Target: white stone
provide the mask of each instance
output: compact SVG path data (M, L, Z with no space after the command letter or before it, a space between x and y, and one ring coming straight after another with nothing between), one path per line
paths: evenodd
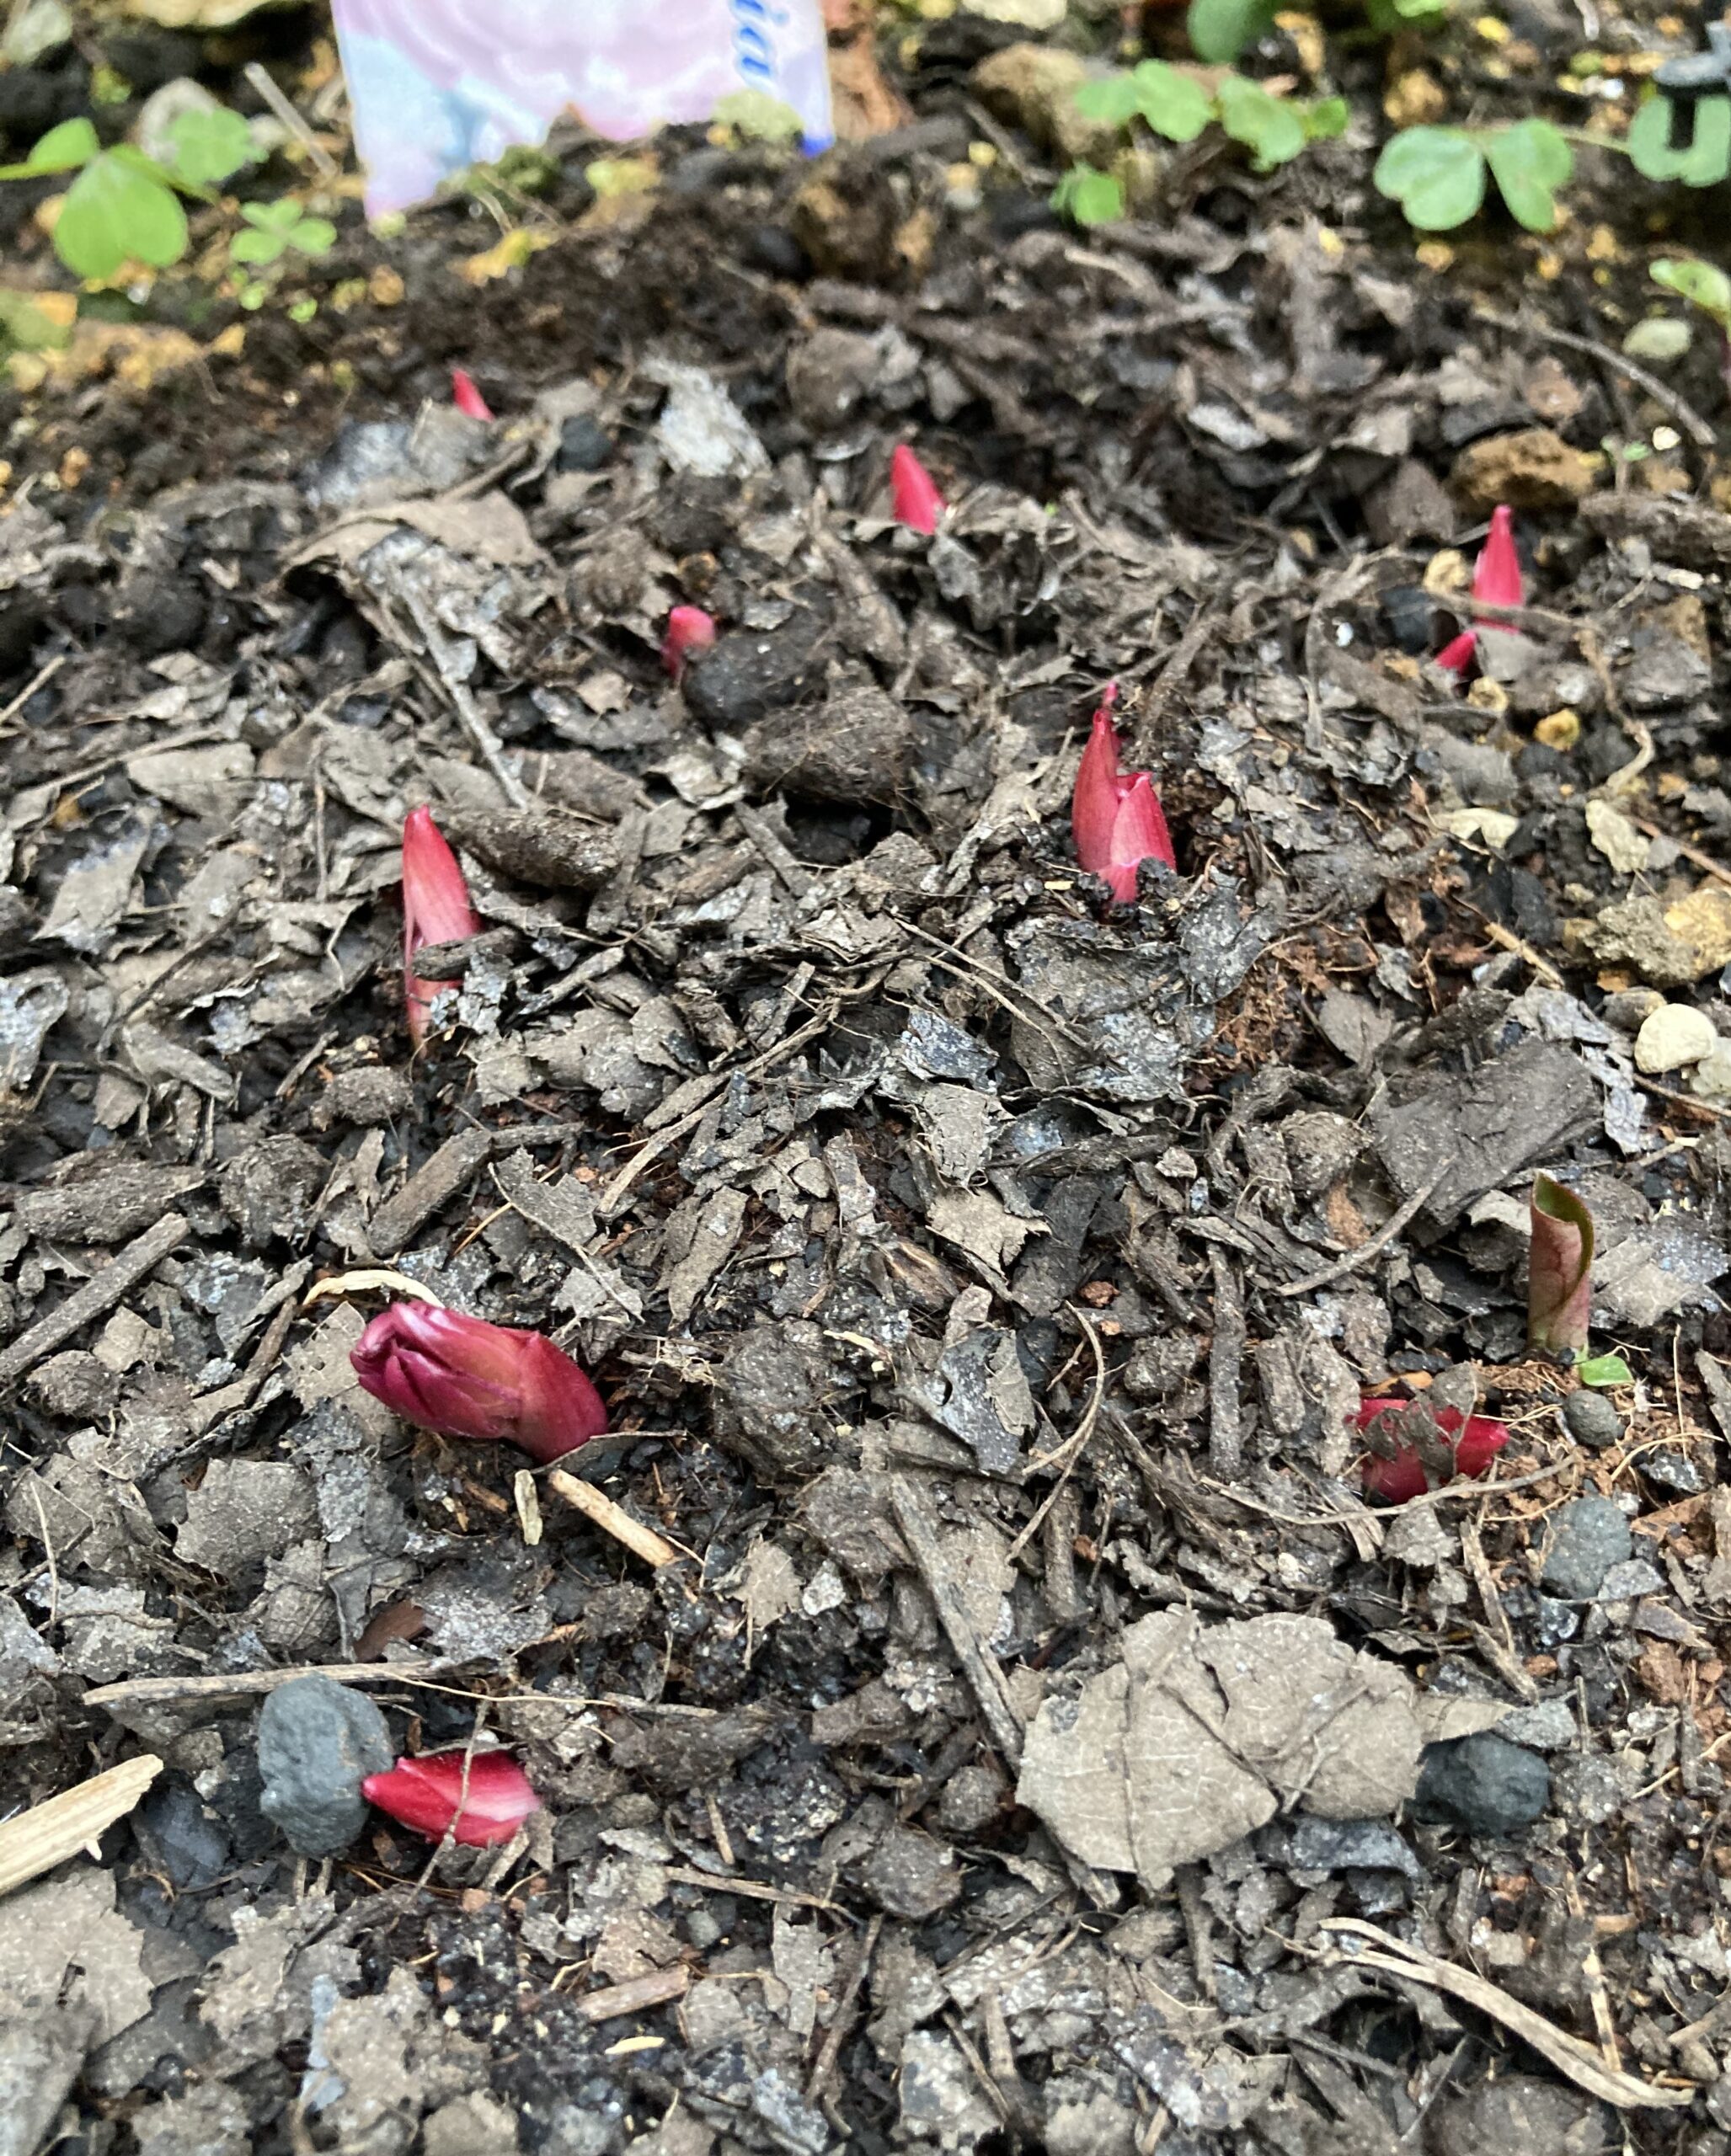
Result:
M1719 1038L1707 1015L1691 1006L1665 1003L1652 1012L1643 1022L1635 1043L1635 1060L1639 1070L1650 1075L1663 1073L1700 1062L1713 1052Z
M1067 11L1067 0L961 0L964 13L1031 30L1049 30L1062 24Z

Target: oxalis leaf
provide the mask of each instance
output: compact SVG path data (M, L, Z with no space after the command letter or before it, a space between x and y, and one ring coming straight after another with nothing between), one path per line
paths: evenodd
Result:
M247 165L260 162L248 124L238 113L221 106L183 111L168 131L174 178L189 187L201 188L220 184Z
M1553 190L1568 181L1573 172L1573 154L1568 141L1552 123L1535 118L1503 129L1483 131L1479 138L1486 160L1512 215L1525 228L1541 233L1553 230L1558 219Z
M0 179L24 179L83 166L99 153L99 141L91 121L83 116L61 123L39 138L24 162L0 168Z
M1296 157L1302 151L1306 138L1304 120L1297 109L1246 77L1228 74L1218 85L1217 100L1221 125L1228 136L1253 150L1257 170L1268 171Z
M1651 265L1650 275L1654 282L1680 295L1706 312L1731 336L1731 277L1714 265L1692 259L1659 259Z
M1712 186L1731 175L1731 98L1703 99L1696 104L1693 137L1688 148L1680 150L1671 147L1675 108L1670 99L1657 93L1637 108L1626 139L1630 160L1644 177L1659 182L1676 181L1695 187Z
M1187 29L1193 49L1203 61L1215 64L1230 62L1268 29L1276 12L1275 0L1191 0L1187 16Z
M1582 1361L1575 1365L1575 1374L1583 1385L1600 1388L1633 1383L1633 1374L1626 1361L1620 1354L1611 1353Z
M1139 64L1130 77L1137 96L1137 109L1155 133L1178 143L1194 141L1202 133L1213 115L1208 95L1195 80L1162 61L1147 60Z
M1077 163L1064 173L1050 198L1053 209L1083 227L1114 222L1123 217L1125 205L1123 189L1115 177L1086 163Z
M1400 203L1409 223L1421 231L1450 230L1468 221L1482 205L1486 184L1485 158L1476 140L1461 129L1419 126L1401 131L1385 145L1373 172L1373 182L1381 193Z
M185 251L188 237L185 216L170 189L109 152L97 157L81 173L67 191L54 229L53 243L62 261L79 277L99 280L111 277L128 259L160 268L178 260Z

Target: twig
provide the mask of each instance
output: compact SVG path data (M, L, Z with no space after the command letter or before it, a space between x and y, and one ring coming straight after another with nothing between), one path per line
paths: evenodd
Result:
M1323 1931L1370 1942L1374 1952L1342 1941L1338 1950L1341 1959L1352 1966L1374 1967L1446 1993L1497 2020L1586 2091L1619 2109L1684 2107L1694 2101L1695 2089L1663 2087L1607 2068L1595 2050L1584 2041L1555 2027L1543 2017L1474 1972L1440 1960L1360 1919L1332 1918L1321 1920Z
M777 1887L749 1877L708 1872L694 1866L662 1866L663 1876L671 1882L786 1906L809 1908L829 1913L847 1913L843 1906L825 1897L793 1889Z
M546 1476L547 1487L650 1566L657 1568L678 1561L680 1553L660 1534L637 1520L595 1486L557 1467Z
M1433 1194L1455 1162L1451 1155L1422 1187L1412 1194L1368 1241L1322 1270L1296 1281L1275 1286L1271 1292L1286 1299L1311 1291L1362 1268L1394 1237L1402 1231Z
M260 62L252 61L243 70L248 82L285 128L301 143L323 177L336 179L341 168L317 138L307 120Z
M521 812L532 810L532 798L505 759L503 747L463 682L456 672L442 633L419 595L399 581L397 591L420 632L440 679L459 718L511 808Z
M594 2025L681 1999L689 1988L692 1972L685 1964L619 1984L571 2001L576 2013Z
M1093 1358L1095 1372L1093 1393L1074 1433L1055 1453L1029 1461L1027 1472L1030 1475L1061 1462L1054 1486L1023 1530L1012 1543L1007 1556L1012 1564L1035 1534L1065 1486L1096 1428L1106 1390L1107 1374L1103 1351L1095 1328L1083 1312L1072 1305L1069 1306L1087 1339Z
M1012 1769L1019 1769L1023 1752L1023 1728L998 1669L987 1661L943 1557L934 1521L922 1497L904 1479L896 1478L890 1492L895 1518L936 1607L939 1622L954 1651L996 1748Z
M1646 369L1607 345L1536 320L1521 321L1480 309L1477 317L1513 335L1533 334L1590 357L1621 373L1651 397L1704 450L1717 448L1716 431L1682 398Z
M130 1243L80 1288L0 1353L0 1385L8 1384L28 1371L93 1319L110 1310L190 1233L187 1220L171 1213Z
M1215 1475L1228 1481L1236 1476L1242 1460L1242 1433L1239 1387L1246 1331L1242 1291L1219 1246L1210 1244L1209 1253L1214 1289L1213 1325L1209 1360L1210 1465Z
M804 2091L807 2105L815 2104L832 2075L850 2025L851 2009L868 1972L884 1920L883 1913L874 1914L860 1941L839 1997L836 1999L830 2025Z
M67 663L69 654L63 653L52 657L0 711L0 725L4 725L19 712L40 689L45 686Z
M122 1721L127 1710L264 1696L283 1684L308 1675L323 1676L338 1683L363 1687L414 1682L429 1669L448 1668L443 1662L414 1669L383 1662L369 1664L295 1665L270 1670L137 1678L94 1688L83 1694L81 1704L87 1708L100 1708Z
M156 1756L146 1755L122 1763L0 1824L0 1895L4 1895L87 1847L93 1855L102 1832L134 1807L160 1772L163 1762Z

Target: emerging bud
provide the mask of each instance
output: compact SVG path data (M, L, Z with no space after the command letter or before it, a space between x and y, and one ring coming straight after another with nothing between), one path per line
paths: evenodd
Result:
M486 1848L510 1839L526 1818L540 1808L540 1803L521 1765L505 1752L478 1752L467 1760L462 1750L398 1758L393 1769L365 1777L361 1785L365 1797L398 1822L434 1841L443 1840L448 1830L456 1844Z
M668 673L677 681L693 654L711 648L717 639L717 626L713 616L703 608L683 604L670 610L661 649L662 662Z
M1091 735L1079 765L1072 799L1072 834L1079 862L1084 869L1107 880L1119 902L1132 902L1137 894L1137 864L1149 857L1174 869L1175 855L1160 801L1147 773L1123 773L1119 763L1119 739L1111 717L1116 685L1109 685L1093 717Z
M1392 1504L1402 1504L1455 1476L1473 1479L1482 1476L1508 1442L1509 1432L1503 1422L1486 1417L1463 1417L1460 1408L1445 1406L1432 1411L1424 1407L1425 1446L1417 1437L1378 1433L1360 1465L1364 1493ZM1418 1403L1409 1403L1391 1397L1365 1399L1352 1420L1358 1429L1369 1432L1380 1417L1394 1414L1398 1430ZM1428 1449L1437 1455L1428 1466L1424 1453Z
M369 1322L350 1358L362 1387L409 1422L442 1435L484 1441L510 1440L545 1465L606 1431L606 1411L591 1381L561 1349L540 1332L500 1326L427 1303L393 1303Z
M890 473L893 516L897 522L926 536L934 534L946 504L943 494L912 449L906 444L898 446L892 455Z
M422 807L411 811L404 824L402 850L405 1014L412 1042L419 1047L425 1032L432 1001L442 984L417 979L413 968L414 955L425 946L458 941L479 932L483 926L471 903L465 879L451 849L438 830L429 808Z
M472 376L463 368L453 367L451 371L452 400L457 410L469 418L482 421L491 421L494 416Z
M1588 1344L1595 1228L1590 1211L1579 1198L1547 1174L1536 1176L1530 1201L1531 1234L1529 1270L1529 1351L1572 1362L1584 1356Z
M1517 607L1524 603L1525 586L1512 526L1512 511L1507 504L1499 504L1493 512L1489 531L1475 567L1472 591L1472 599L1488 606ZM1507 623L1477 620L1474 626L1453 638L1435 657L1438 666L1463 677L1475 662L1479 635L1488 629L1509 629Z

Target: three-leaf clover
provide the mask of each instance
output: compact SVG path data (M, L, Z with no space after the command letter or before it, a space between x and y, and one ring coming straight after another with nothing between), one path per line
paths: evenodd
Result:
M77 173L62 200L53 236L56 250L69 269L82 279L108 279L129 259L160 267L178 259L186 247L186 220L165 174L137 150L122 143L104 152L91 121L82 117L59 125L38 140L24 163L0 168L0 179L25 179L75 169Z
M326 219L306 215L299 203L287 198L271 203L244 203L240 211L250 229L236 233L230 244L230 254L234 262L262 265L277 262L290 248L308 256L323 255L335 244L336 227Z
M187 109L176 117L168 131L173 178L190 189L203 189L220 184L243 167L261 161L248 123L239 114L224 106Z
M1372 176L1379 192L1400 202L1409 223L1421 231L1451 230L1476 215L1484 199L1488 172L1494 179L1511 214L1527 229L1542 233L1554 229L1558 217L1554 191L1573 174L1573 155L1567 139L1553 124L1533 118L1504 127L1470 130L1455 127L1421 126L1403 130L1386 143Z
M1205 90L1191 77L1159 61L1144 61L1133 69L1082 84L1075 93L1076 106L1086 117L1119 126L1139 116L1155 133L1174 142L1190 142L1201 134L1213 115L1213 106Z

